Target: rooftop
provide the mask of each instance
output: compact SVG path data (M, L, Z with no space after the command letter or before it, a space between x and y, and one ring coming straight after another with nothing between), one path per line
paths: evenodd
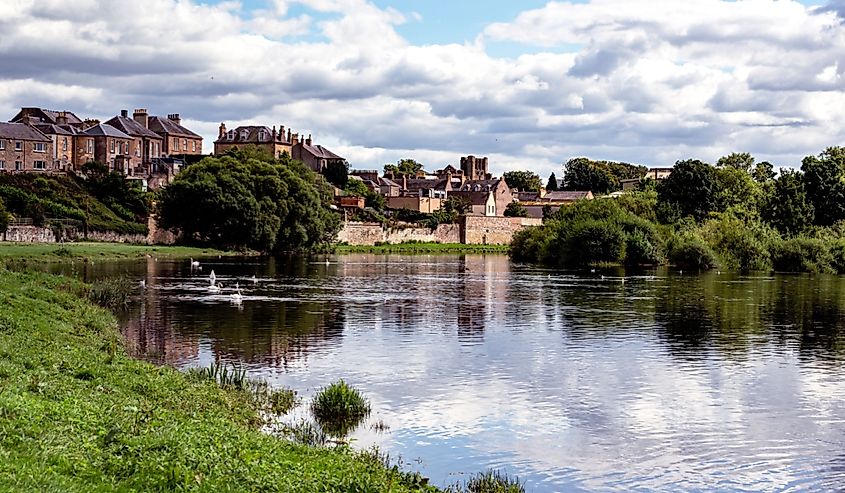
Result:
M50 139L42 133L36 129L27 125L20 123L0 123L0 138L19 140L50 142Z

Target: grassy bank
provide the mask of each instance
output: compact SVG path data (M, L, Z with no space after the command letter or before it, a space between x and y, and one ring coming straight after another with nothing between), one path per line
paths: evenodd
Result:
M341 254L346 253L393 253L416 254L443 253L443 254L468 253L499 253L504 254L508 253L509 245L475 245L448 243L401 243L399 244L384 244L368 246L366 245L336 245L334 251Z
M39 244L11 243L1 242L0 247L0 259L19 260L31 260L55 262L71 260L112 260L142 258L148 255L158 258L201 258L207 256L232 255L236 252L227 252L213 249L176 246L134 245L134 244L87 242L56 244Z
M385 467L377 458L348 451L304 447L258 432L259 418L251 399L244 391L224 390L212 381L191 378L175 370L134 360L125 354L113 315L83 300L88 287L67 278L31 273L22 274L0 270L0 391L0 491L269 491L302 492L325 491L386 492L421 491L410 484L414 477Z

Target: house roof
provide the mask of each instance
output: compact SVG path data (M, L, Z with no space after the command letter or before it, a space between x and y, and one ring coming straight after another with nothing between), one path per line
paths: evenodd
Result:
M584 199L588 198L592 193L589 191L553 191L548 193L539 200L544 201L553 202L562 201L566 201L566 202Z
M482 191L468 191L462 190L460 191L455 191L449 192L449 196L454 196L463 198L469 201L471 205L485 205L490 197L490 190Z
M493 190L498 185L501 180L499 179L493 179L489 180L470 180L465 182L459 189L461 191L486 191Z
M201 138L201 136L191 131L174 121L164 117L154 116L149 116L149 129L158 134L166 134L183 137Z
M524 191L522 192L515 192L514 194L518 200L523 201L532 201L539 200L540 196L539 192Z
M82 134L95 137L98 136L105 136L117 138L131 139L132 137L110 125L101 123L84 130Z
M128 135L136 137L141 137L161 139L159 135L143 126L143 125L131 118L122 116L116 116L106 122L105 123L115 128Z
M38 130L23 123L0 123L0 138L8 139L34 141L50 142L49 138Z
M272 130L266 126L240 126L226 132L223 136L217 139L214 143L265 143L273 141ZM280 135L283 133L279 131L275 142L288 143L285 135Z
M394 186L399 187L400 185L394 181L387 178L379 178L380 181L382 185L385 185L393 187Z
M41 132L46 135L73 135L73 132L66 129L61 126L54 124L50 124L45 123L41 124L36 124L33 126Z
M45 123L57 123L57 119L63 112L67 119L67 124L76 125L80 125L84 122L72 112L68 111L61 111L30 107L23 107L19 113L11 121L17 121L23 119L26 113L30 117L34 113L39 115L38 117Z
M302 144L303 150L309 153L313 156L317 158L331 160L345 160L344 158L336 154L324 147L319 145L312 145Z

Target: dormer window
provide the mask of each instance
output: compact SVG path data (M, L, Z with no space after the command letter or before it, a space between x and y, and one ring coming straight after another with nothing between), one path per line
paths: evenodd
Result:
M227 131L227 140L234 140L235 136L235 131L234 129Z
M263 141L266 139L267 135L266 131L264 129L260 129L259 132L259 141Z
M242 141L246 141L248 138L248 130L245 129L240 132L240 138Z

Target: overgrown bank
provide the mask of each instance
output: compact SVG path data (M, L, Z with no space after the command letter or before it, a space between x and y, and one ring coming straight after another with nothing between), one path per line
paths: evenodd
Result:
M320 449L298 445L258 432L259 417L253 400L243 391L221 389L214 381L191 378L171 368L156 367L126 356L113 316L82 299L89 288L68 278L0 270L0 401L0 491L303 491L351 491L372 492L434 491L413 482L419 478L387 467L376 457L340 449Z

